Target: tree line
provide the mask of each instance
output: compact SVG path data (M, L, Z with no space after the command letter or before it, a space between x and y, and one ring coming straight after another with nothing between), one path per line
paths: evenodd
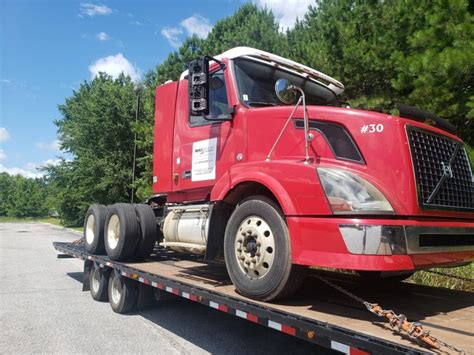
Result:
M465 0L318 0L291 30L282 31L273 14L250 3L245 4L232 15L217 22L205 40L194 36L188 38L160 64L147 73L138 85L123 75L115 79L105 74L84 83L58 107L62 117L55 121L62 150L73 158L45 169L46 177L43 182L47 187L50 205L67 224L80 224L87 206L94 202L108 204L123 201L130 201L133 187L135 201L143 199L151 193L154 105L155 87L169 80L177 80L189 61L203 55L215 55L236 46L250 46L283 56L317 69L343 82L347 88L342 99L355 107L396 114L395 103L400 102L414 105L448 120L458 127L460 136L470 145L474 145L474 40L473 3ZM137 147L136 179L132 186L133 149L136 136Z

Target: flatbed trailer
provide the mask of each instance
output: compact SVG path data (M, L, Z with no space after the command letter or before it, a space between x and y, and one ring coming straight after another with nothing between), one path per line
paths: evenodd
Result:
M409 320L421 323L424 329L431 331L433 336L468 353L474 353L473 337L474 303L473 293L404 283L384 289L362 286L355 275L313 269L300 292L292 298L277 303L267 303L248 299L236 293L223 264L203 262L200 257L163 250L157 250L144 262L114 262L104 255L91 255L80 244L55 242L53 247L63 255L84 260L83 291L89 290L89 273L92 266L111 269L123 276L163 291L201 304L334 350L349 354L386 354L407 353L411 354L456 352L446 347L441 351L420 346L404 335L391 329L386 321L369 312L359 303L321 280L322 278L362 298L398 312L403 312Z

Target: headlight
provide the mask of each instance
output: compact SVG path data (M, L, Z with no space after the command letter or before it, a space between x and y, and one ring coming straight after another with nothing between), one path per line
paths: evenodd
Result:
M333 213L338 214L365 213L394 213L393 208L381 192L369 182L362 178L352 173L343 170L331 168L318 168L317 170L325 192Z

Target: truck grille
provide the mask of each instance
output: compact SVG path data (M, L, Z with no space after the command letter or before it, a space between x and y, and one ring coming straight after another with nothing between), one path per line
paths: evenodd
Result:
M413 163L419 203L420 207L429 208L457 210L470 210L474 209L474 184L472 172L465 149L462 144L447 137L411 126L407 126L407 130L412 158Z

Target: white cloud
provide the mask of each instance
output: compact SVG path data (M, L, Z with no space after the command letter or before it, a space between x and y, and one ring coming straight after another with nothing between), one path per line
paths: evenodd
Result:
M36 163L30 162L25 165L25 169L29 171L34 171L40 168L48 166L54 166L58 165L61 161L61 159L57 158L59 159L48 159L40 163Z
M203 39L206 38L209 33L212 29L212 25L210 24L210 20L198 14L192 16L185 19L179 24L186 29L188 35L196 34L198 37Z
M59 144L59 140L56 139L49 143L41 142L36 143L36 147L40 149L46 150L54 152L58 152L60 151Z
M0 163L0 173L4 172L14 176L17 175L21 175L27 178L39 178L45 175L44 171L39 171L36 169L50 165L56 166L60 163L61 159L49 159L39 163L27 163L24 168L17 167L13 167L9 168L4 166Z
M28 178L38 178L43 176L43 173L41 172L32 171L16 167L8 168L0 164L0 173L6 173L13 176L17 175L21 175Z
M181 45L181 38L185 31L188 36L195 34L200 38L206 38L209 33L212 29L209 19L206 18L198 14L192 16L185 19L180 22L180 26L176 27L164 27L160 32L168 41L172 47L177 48Z
M100 32L96 34L96 39L100 41L106 41L110 39L109 35L107 33L103 32Z
M279 22L281 29L285 30L289 28L293 28L296 22L296 19L302 20L308 9L310 5L316 6L315 0L253 0L256 5L262 8L266 8L272 11L276 18Z
M183 31L179 28L175 27L164 27L161 31L161 33L169 42L173 47L177 48L180 46L181 42L179 38L182 33L183 35Z
M0 142L3 142L8 140L9 138L10 140L10 135L6 128L2 127L0 127Z
M86 15L90 17L93 17L97 15L108 15L112 13L112 9L103 4L81 3L80 6L80 15Z
M7 156L2 148L1 150L0 148L0 161L4 160L8 157Z
M118 53L118 54L100 58L95 62L89 66L89 70L91 73L93 78L99 74L99 72L104 72L110 75L114 78L117 78L122 72L126 75L130 76L133 81L136 82L140 80L140 70L137 68L124 57L122 53Z

